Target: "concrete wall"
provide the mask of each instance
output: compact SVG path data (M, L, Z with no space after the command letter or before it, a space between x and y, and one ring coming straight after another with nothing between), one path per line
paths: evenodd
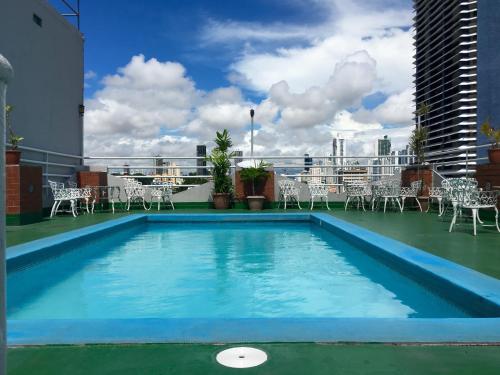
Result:
M493 126L500 129L500 50L499 46L500 36L500 4L498 0L480 0L478 3L478 42L477 40L478 51L478 127L489 117ZM486 138L480 133L478 128L478 144L483 144L487 142ZM487 152L485 148L478 153L482 157L487 156Z
M39 0L0 0L0 51L11 63L16 73L7 93L7 103L15 107L12 116L12 126L15 132L25 138L22 145L75 155L83 155L83 120L79 113L79 105L83 103L83 38L79 31L45 1ZM51 156L49 161L67 164L82 164L77 159L55 156ZM74 168L52 167L50 173L57 174L74 174ZM44 156L33 152L23 151L23 159L43 160ZM41 18L42 26L37 25L33 19L34 14Z

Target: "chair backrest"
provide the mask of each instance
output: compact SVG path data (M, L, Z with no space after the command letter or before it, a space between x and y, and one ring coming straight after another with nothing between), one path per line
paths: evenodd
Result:
M285 195L297 194L298 190L295 185L295 182L291 180L285 179L287 180L279 180L278 184L280 192L280 194Z
M71 188L78 188L78 186L76 182L72 181L67 181L68 187Z
M329 190L329 189L328 185L320 183L308 183L308 186L310 194L316 196L325 196L328 194Z

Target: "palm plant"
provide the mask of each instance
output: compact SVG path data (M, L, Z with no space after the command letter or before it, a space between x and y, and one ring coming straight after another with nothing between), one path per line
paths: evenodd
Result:
M416 156L416 160L417 164L423 164L425 161L425 151L424 147L428 137L428 132L426 128L420 127L416 127L413 131L410 137L409 141L409 145L411 149Z
M262 161L257 166L245 168L241 170L240 175L242 181L247 182L251 182L252 190L252 195L255 196L255 192L256 184L263 181L267 178L268 173L266 169L271 165Z
M228 152L229 148L232 147L232 141L226 128L221 132L217 131L215 140L214 141L217 146L213 149L211 153L206 159L213 164L212 173L211 171L214 181L214 193L227 194L232 193L232 181L229 173L231 165L230 159L234 156L234 152Z
M11 150L16 150L18 149L18 145L24 138L15 134L12 129L11 124L11 114L14 109L14 106L10 105L6 105L5 109L6 117L6 121L8 132L8 142L9 142L11 146L10 145Z
M491 148L500 148L500 129L496 129L492 127L490 122L488 118L481 126L481 132L494 143Z

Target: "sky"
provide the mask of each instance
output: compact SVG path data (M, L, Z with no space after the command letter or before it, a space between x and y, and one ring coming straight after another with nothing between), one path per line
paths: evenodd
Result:
M326 155L331 153L332 138L338 134L347 139L347 150L350 155L374 154L376 140L388 134L395 149L405 146L412 127L413 74L412 17L411 0L217 0L151 0L145 1L87 0L81 2L81 29L85 38L85 154L90 155L195 155L195 144L206 144L211 147L216 130L228 128L236 148L250 153L249 108L255 108L255 153L262 155L297 154Z

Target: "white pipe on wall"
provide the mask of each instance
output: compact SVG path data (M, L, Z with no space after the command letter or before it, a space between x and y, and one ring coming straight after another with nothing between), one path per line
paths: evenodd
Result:
M6 117L5 111L6 101L6 94L7 86L13 76L13 70L7 59L0 54L0 130L3 140L0 144L0 234L0 375L6 375L6 369L7 334L6 329L6 280L5 225L5 149Z

